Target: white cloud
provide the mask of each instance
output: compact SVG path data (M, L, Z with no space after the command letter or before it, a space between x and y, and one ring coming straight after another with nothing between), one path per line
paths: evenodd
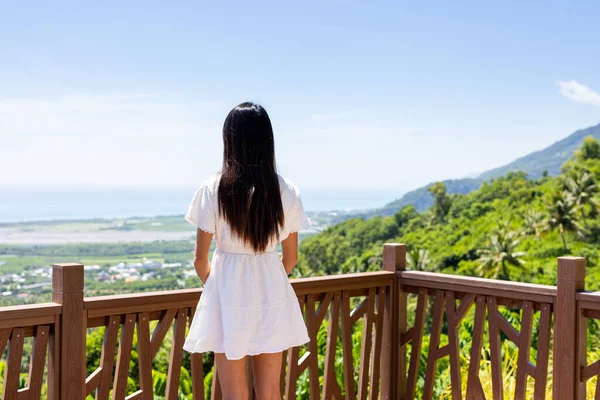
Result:
M573 80L568 81L558 81L557 83L560 88L560 93L564 96L574 101L581 103L588 104L596 106L600 106L600 94L599 94L588 87Z

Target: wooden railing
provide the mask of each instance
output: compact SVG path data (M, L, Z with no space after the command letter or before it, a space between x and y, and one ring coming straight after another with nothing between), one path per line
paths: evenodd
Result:
M588 364L586 346L588 319L600 319L600 293L584 293L585 262L583 258L562 258L558 260L557 287L473 278L406 270L405 245L387 244L384 248L383 271L292 280L311 339L307 345L286 350L282 366L281 391L283 399L295 399L304 384L309 399L413 399L417 398L488 399L585 399L586 382L600 374L600 359ZM166 399L178 399L184 357L183 342L203 290L197 289L87 298L83 296L83 266L78 264L60 264L53 267L53 303L30 306L0 308L0 356L7 350L2 399L39 399L44 392L49 399L83 399L90 395L97 399L151 399L155 398L152 365L156 355L168 346L169 358L165 394ZM212 387L204 387L204 373L213 361L201 354L193 354L189 360L189 372L194 399L221 398L218 371L212 369ZM86 333L99 329L104 336L97 369L86 374ZM137 383L135 391L129 385L131 356L137 342ZM31 361L25 382L21 368L24 358ZM28 354L23 352L25 338L33 338L33 346ZM252 385L252 363L248 363L249 380L243 384ZM600 390L596 389L595 396L600 399Z

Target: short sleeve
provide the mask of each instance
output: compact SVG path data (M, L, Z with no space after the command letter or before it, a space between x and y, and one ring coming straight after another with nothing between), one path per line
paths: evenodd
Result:
M285 223L286 227L286 231L290 233L295 232L301 231L310 227L310 220L306 214L304 208L302 200L299 193L296 193L293 201L290 207L289 211L285 216L286 221Z
M216 217L215 203L210 189L207 183L203 183L196 192L185 216L186 220L198 228L208 233L215 234L216 230Z

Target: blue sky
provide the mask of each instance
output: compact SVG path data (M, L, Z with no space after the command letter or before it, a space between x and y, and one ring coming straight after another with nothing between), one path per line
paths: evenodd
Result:
M543 148L577 129L600 123L600 44L597 27L600 2L585 2L396 2L326 0L293 2L258 2L61 1L51 2L0 2L0 184L118 186L195 186L221 166L221 122L233 105L246 100L261 102L270 113L275 129L279 171L304 188L375 189L407 190L435 180L461 177L499 166L529 152Z

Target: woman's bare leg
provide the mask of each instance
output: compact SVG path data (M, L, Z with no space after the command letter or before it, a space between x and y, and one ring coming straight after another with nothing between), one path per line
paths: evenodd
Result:
M257 355L252 357L252 362L254 382L254 386L258 399L263 400L280 400L281 398L280 380L282 363L282 352L277 353L268 353Z
M229 360L226 358L224 353L215 353L214 355L218 373L218 377L224 400L249 400L249 394L247 380L247 362L246 357L239 360Z

